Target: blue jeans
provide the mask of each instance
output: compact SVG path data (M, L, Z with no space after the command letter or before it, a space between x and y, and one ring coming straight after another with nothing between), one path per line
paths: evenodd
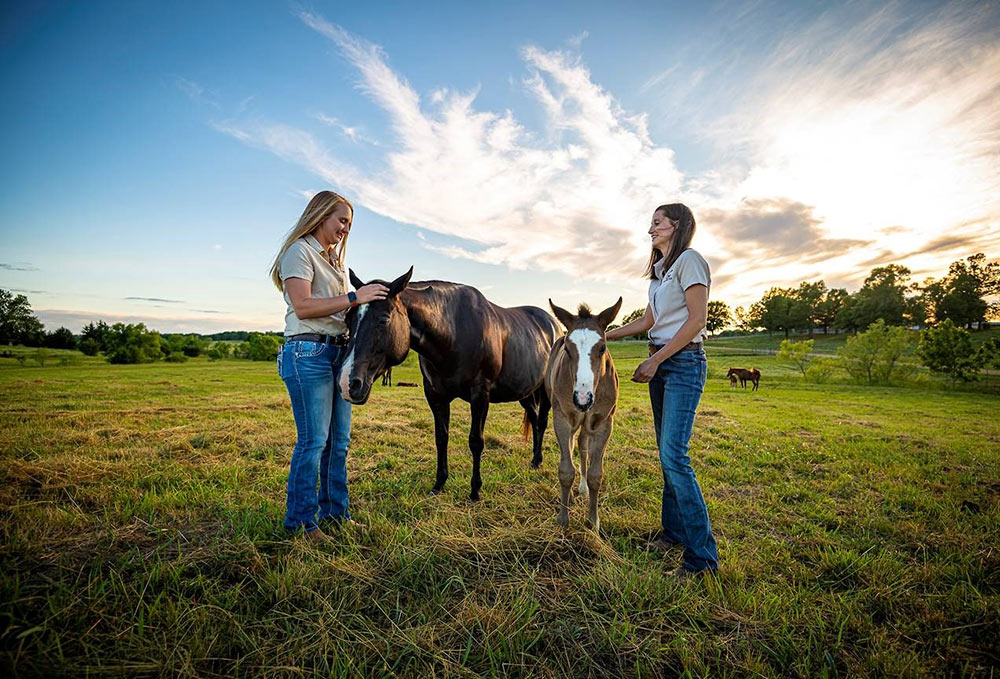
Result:
M341 397L335 373L342 358L343 349L332 345L308 341L288 340L277 356L278 372L289 392L297 433L296 443L292 455L287 490L287 507L284 525L290 532L303 529L307 532L318 528L317 518L340 520L349 519L346 459L350 441L351 405ZM320 488L317 496L317 475Z
M663 540L684 545L683 567L690 570L718 569L718 556L716 542L712 533L707 508L688 455L689 445L695 414L707 377L707 361L703 350L682 350L661 363L649 386L656 436L664 482L661 515Z

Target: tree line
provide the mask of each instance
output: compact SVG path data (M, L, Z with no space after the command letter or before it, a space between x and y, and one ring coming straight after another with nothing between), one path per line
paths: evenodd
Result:
M281 346L283 334L272 332L228 331L209 335L174 333L161 333L147 328L144 324L108 323L102 320L88 323L78 335L63 326L49 333L32 311L27 297L22 294L14 295L11 291L0 289L0 345L19 345L49 349L77 350L88 356L103 355L110 363L123 364L144 363L162 360L170 362L183 362L189 358L204 355L210 359L239 358L253 360L274 360Z

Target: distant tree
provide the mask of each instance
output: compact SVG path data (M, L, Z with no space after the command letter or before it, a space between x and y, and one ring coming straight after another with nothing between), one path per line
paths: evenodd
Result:
M996 303L991 303L986 299L1000 293L1000 265L997 261L987 262L983 254L979 253L964 260L955 261L950 265L948 274L941 282L941 287L935 300L934 315L938 322L949 319L957 326L971 328L974 323L980 324L986 320L987 316L996 311Z
M60 328L46 335L45 346L55 349L67 349L69 350L76 349L76 339L71 330L61 326Z
M759 324L770 332L779 331L784 331L786 338L792 330L806 327L809 322L809 309L807 305L796 299L794 291L775 287L767 291L759 302L754 304L752 312Z
M46 363L51 357L51 353L45 348L39 348L31 353L31 358L37 362L40 367L44 367Z
M11 344L16 343L28 346L41 346L44 342L45 337L43 325L34 315L27 297L22 294L15 295L8 290L0 289L0 344Z
M78 345L79 350L87 356L95 356L101 351L101 345L99 341L93 338L89 338L81 340Z
M740 306L733 311L734 321L738 329L743 332L751 332L757 327L759 327L758 320L754 316L752 311Z
M905 370L900 364L900 359L909 351L912 341L909 333L905 328L887 325L884 320L880 319L870 325L867 330L847 339L846 344L837 351L843 360L845 369L858 380L889 382L892 378Z
M215 361L227 358L231 355L231 349L232 345L223 341L214 342L207 350L206 354L210 360Z
M854 328L865 328L880 319L889 325L903 325L905 321L906 295L909 289L910 269L899 265L891 264L873 269L860 290L852 296Z
M717 300L708 301L706 327L711 334L727 326L732 321L732 316L729 307L725 302Z
M115 323L109 330L107 341L108 347L106 351L109 363L118 364L129 364L153 362L160 359L163 355L161 351L161 338L158 333L147 330L144 324L133 324Z
M643 316L645 311L645 307L634 310L621 319L621 323L619 324L614 323L609 325L607 329L610 330L626 325L631 322L637 320Z
M823 310L823 304L827 291L824 280L816 282L801 282L798 288L793 291L793 298L804 307L802 311L807 321L810 336L815 328L821 325Z
M99 351L108 351L108 338L110 334L110 326L102 320L96 322L92 322L88 324L82 329L80 337L81 348L85 342L92 341L87 344L88 350L92 350L95 342L97 346L97 350L92 353L83 352L88 355L95 355Z
M782 341L777 356L778 359L789 361L799 369L803 376L805 376L810 362L809 355L812 351L814 343L812 339L798 342L787 339Z
M250 360L259 361L263 361L274 360L281 348L281 344L276 336L257 333L251 333L246 343L248 345L247 356Z
M977 361L980 366L984 368L995 369L1000 369L1000 338L993 337L981 344L977 352Z
M816 316L816 321L818 325L824 329L825 334L830 327L835 327L837 316L849 296L848 290L841 288L827 289L818 305Z
M183 354L188 357L196 357L201 355L204 347L204 343L198 335L187 335L181 348Z
M951 320L947 319L937 326L922 331L917 352L923 364L933 371L943 373L949 376L953 385L957 380L968 381L974 380L981 365L982 356L973 349L971 338L968 331L955 325Z

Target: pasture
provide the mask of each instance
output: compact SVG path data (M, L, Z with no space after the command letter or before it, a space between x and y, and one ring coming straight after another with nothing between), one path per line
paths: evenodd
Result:
M549 428L541 470L529 470L530 446L520 438L521 408L516 404L492 405L486 429L481 503L469 504L468 406L453 404L450 478L443 494L431 497L435 462L432 420L419 388L375 386L369 405L355 408L349 471L353 513L369 530L344 529L331 546L315 547L283 535L284 484L295 431L287 396L272 364L234 361L112 366L91 358L71 366L21 367L10 358L0 365L0 548L2 593L0 655L5 676L190 676L505 677L993 676L1000 661L1000 422L996 395L923 386L868 387L851 383L809 384L770 357L709 353L709 381L695 425L691 452L718 539L722 570L717 578L679 582L664 576L680 562L679 551L665 556L644 550L658 523L661 484L645 387L627 379L646 352L643 343L612 343L622 387L601 500L602 538L583 528L584 502L573 504L568 533L558 530L558 447ZM724 372L741 359L762 369L761 391L731 390ZM393 380L421 382L412 352Z

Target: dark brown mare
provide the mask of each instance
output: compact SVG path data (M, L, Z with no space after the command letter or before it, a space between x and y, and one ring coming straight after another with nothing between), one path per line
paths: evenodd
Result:
M348 353L339 374L341 392L347 401L363 405L369 397L373 381L387 369L402 362L411 348L418 352L425 396L434 417L437 464L435 492L441 492L448 477L447 453L451 402L457 397L470 403L471 419L469 443L473 464L470 499L478 500L481 486L480 461L484 445L484 427L490 403L518 401L524 409L525 431L529 425L533 435L532 467L540 466L542 442L550 407L544 386L544 371L550 348L559 332L554 320L540 308L530 306L503 308L490 303L478 290L469 286L437 280L410 283L412 269L390 283L378 280L389 287L388 298L350 310L347 316L350 338ZM366 285L351 270L350 279L356 289Z
M727 375L731 381L731 385L733 385L734 378L738 378L741 385L744 389L748 381L753 383L753 391L758 389L760 377L760 371L753 367L750 369L730 367Z

